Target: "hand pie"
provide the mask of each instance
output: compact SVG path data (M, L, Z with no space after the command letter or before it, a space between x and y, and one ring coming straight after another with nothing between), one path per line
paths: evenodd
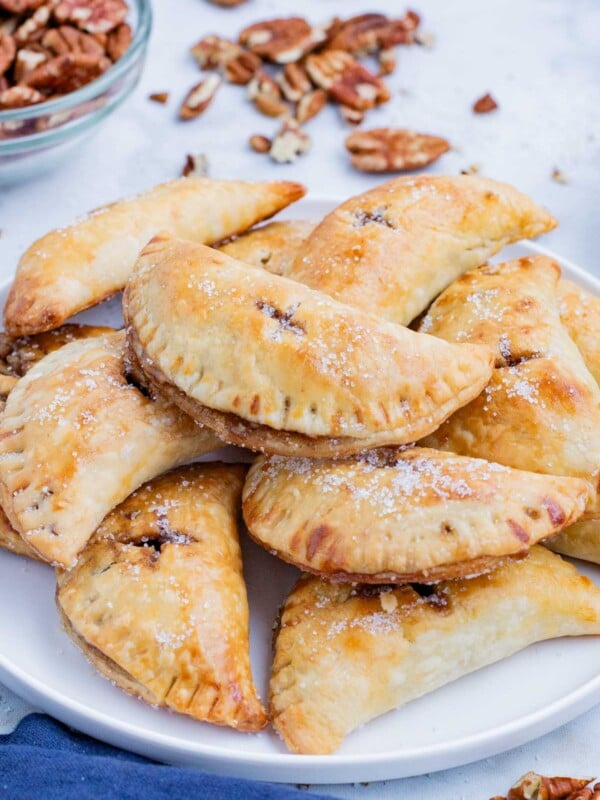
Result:
M124 296L124 314L128 328L129 357L136 375L201 422L214 429L226 441L253 449L286 455L339 456L382 445L409 442L431 430L481 391L492 371L490 349L471 345L452 345L376 319L295 282L242 264L211 248L158 236L144 249Z
M583 518L543 544L555 552L594 563L600 564L600 512L595 515Z
M0 373L17 377L21 377L36 363L46 355L71 342L111 332L114 330L108 327L75 324L65 324L57 329L36 335L13 338L0 331Z
M245 467L212 463L192 466L169 473L145 485L109 514L71 572L58 571L57 604L67 632L97 669L123 689L154 705L163 706L200 720L245 731L259 731L268 721L254 687L249 660L248 608L236 525Z
M124 332L115 333L71 343L45 357L20 379L9 395L5 410L0 419L0 501L9 520L18 533L47 561L69 567L106 514L142 483L167 469L195 458L219 446L219 442L208 430L197 425L175 407L150 398L128 380L123 368Z
M600 385L600 298L592 295L580 287L568 280L562 279L558 285L559 308L563 324L578 347L589 370Z
M482 577L439 584L434 587L406 586L396 588L331 584L312 577L302 577L286 601L277 635L270 691L272 722L290 751L307 754L330 753L341 745L345 736L368 721L482 667L505 658L535 642L557 637L600 633L600 589L561 558L538 545L521 561L513 561Z
M338 461L260 456L252 465L243 493L244 520L251 536L269 551L305 570L322 575L329 580L376 583L434 582L453 578L473 576L494 568L505 558L524 554L538 541L553 535L582 516L593 489L586 481L528 473L479 460L421 448L379 451L355 460Z
M298 219L297 221L276 221L251 230L246 233L219 247L219 250L227 255L252 266L263 268L271 273L285 276L289 270L292 262L300 246L315 227L315 223Z
M300 249L288 274L291 278L323 292L346 304L356 306L379 317L405 326L418 316L440 292L461 274L482 264L509 243L537 236L555 227L557 222L549 213L510 186L492 180L468 176L449 177L425 175L418 177L403 177L392 180L347 201L324 218Z
M108 205L66 228L53 231L36 241L22 256L4 311L5 328L11 336L32 334L53 329L77 312L101 302L124 287L139 252L152 236L160 231L209 244L241 232L278 211L304 195L305 189L300 184L288 182L270 182L256 183L188 177L160 185L137 197Z
M596 482L600 468L600 390L587 368L579 351L562 324L555 299L558 270L548 258L536 257L481 268L468 274L447 289L434 303L419 327L451 341L482 341L496 348L496 363L512 365L497 368L484 392L467 406L461 409L422 443L427 446L495 461L512 467L551 474L581 477Z

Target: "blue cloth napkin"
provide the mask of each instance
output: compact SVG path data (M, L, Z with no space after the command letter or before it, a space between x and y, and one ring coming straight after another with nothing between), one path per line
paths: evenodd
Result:
M165 766L99 742L75 731L42 714L32 714L22 720L13 733L0 736L0 798L8 800L140 800L161 800L177 798L229 800L329 800L325 797L286 786L218 776L188 768Z

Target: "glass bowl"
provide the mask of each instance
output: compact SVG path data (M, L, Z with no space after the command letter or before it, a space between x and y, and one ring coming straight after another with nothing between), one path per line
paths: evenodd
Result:
M143 66L152 23L151 0L129 0L130 11L128 21L133 30L133 40L124 55L101 76L77 90L59 98L27 107L11 110L0 111L0 184L4 185L25 180L51 168L64 158L89 135L131 94L139 79Z

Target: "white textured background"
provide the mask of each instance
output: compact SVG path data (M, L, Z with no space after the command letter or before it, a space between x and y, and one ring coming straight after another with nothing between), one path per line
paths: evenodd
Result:
M392 102L368 116L368 126L395 124L449 137L455 149L431 169L453 175L472 164L480 164L482 174L514 183L551 209L562 225L543 240L543 244L600 276L600 230L597 199L600 182L600 1L592 0L415 0L415 9L423 14L423 28L435 38L433 49L399 48L399 68L388 81L393 90ZM200 75L186 49L208 31L232 35L249 22L283 14L303 13L317 23L337 14L346 16L370 10L404 13L404 4L388 0L305 0L302 4L273 0L252 0L237 10L218 10L202 0L155 0L155 23L146 70L135 96L106 123L100 132L58 170L26 184L0 189L0 279L9 278L24 247L34 238L86 210L178 175L187 152L206 152L213 176L229 178L287 178L305 181L312 193L350 195L371 186L373 178L355 173L348 167L342 140L347 131L334 108L326 110L306 127L313 138L313 151L292 165L278 166L247 149L247 138L254 133L272 134L277 123L254 112L240 88L224 86L209 110L199 119L182 125L175 120L178 102ZM323 791L349 798L416 798L420 800L485 800L493 794L505 793L511 782L528 769L565 774L600 774L600 708L530 745L470 766L420 778L354 787L322 787ZM9 730L27 707L0 686L0 729ZM501 106L497 112L482 117L471 114L472 101L490 90ZM165 107L148 102L148 92L171 91L171 102ZM554 167L561 168L569 182L565 186L549 178Z

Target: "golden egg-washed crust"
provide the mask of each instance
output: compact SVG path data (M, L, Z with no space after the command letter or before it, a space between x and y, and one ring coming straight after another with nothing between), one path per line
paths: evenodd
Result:
M555 227L556 221L549 213L512 187L493 180L469 176L428 176L397 178L345 202L325 217L298 252L288 276L339 300L394 322L405 325L418 316L440 292L461 274L482 264L506 245L524 238L535 237Z
M591 294L567 279L562 279L558 285L558 294L559 308L563 324L578 347L589 370L600 385L600 298Z
M199 426L176 407L150 398L128 380L123 366L124 331L74 342L50 354L32 367L9 394L5 410L0 419L0 502L13 527L44 560L69 567L106 514L145 481L170 468L186 462L219 446L218 440L209 430Z
M134 262L143 246L159 231L209 244L241 232L269 217L304 195L304 186L291 182L256 182L228 181L189 177L162 184L134 198L107 205L68 227L52 231L32 244L22 257L4 311L4 325L11 336L34 334L55 328L75 313L98 303L122 289L129 278Z
M580 518L594 491L587 481L528 473L484 461L421 448L379 451L358 459L343 461L298 459L275 456L258 458L253 464L244 487L243 502L244 520L251 536L265 548L306 571L322 575L329 580L381 583L431 582L476 575L497 565L507 557L525 554L535 543L552 535Z
M242 466L211 463L182 468L147 483L107 516L71 572L57 570L57 603L67 631L98 670L127 691L150 702L204 721L248 731L259 731L268 721L252 680L249 655L248 608L237 529L240 499L246 468Z
M25 556L40 561L42 560L38 553L30 546L26 542L13 527L2 509L0 509L0 548L4 549L15 554Z
M128 341L140 368L165 389L170 384L179 392L168 396L180 404L182 393L195 402L184 410L221 433L230 442L284 454L314 455L320 440L330 439L328 456L357 452L366 448L414 441L425 430L432 431L456 409L478 394L490 377L492 356L488 348L468 345L451 345L374 318L290 280L247 266L209 247L157 236L143 251L124 296L124 313L128 329ZM243 423L263 426L263 430L253 429ZM215 420L215 412L229 416ZM268 442L264 428L272 429Z
M315 577L302 577L286 601L277 635L270 689L270 707L273 724L290 750L305 754L330 753L341 745L346 735L368 721L486 665L505 658L535 642L565 635L600 634L600 590L572 566L544 548L536 545L523 560L509 562L485 576L439 584L428 592L408 586L389 589L326 583Z
M315 227L316 223L302 220L272 222L248 232L219 247L220 251L238 260L256 267L263 268L269 272L280 275L286 275L300 246L305 240Z
M560 275L560 267L555 261L545 256L531 256L500 264L487 265L463 275L451 284L432 304L419 326L419 331L442 338L448 341L480 343L494 346L496 350L496 367L510 366L531 358L560 354L565 350L570 354L576 351L561 321L556 301L556 293Z
M21 377L36 363L48 354L71 342L113 332L111 328L103 326L96 326L77 324L65 324L54 330L34 335L13 338L0 331L0 373L11 376Z

